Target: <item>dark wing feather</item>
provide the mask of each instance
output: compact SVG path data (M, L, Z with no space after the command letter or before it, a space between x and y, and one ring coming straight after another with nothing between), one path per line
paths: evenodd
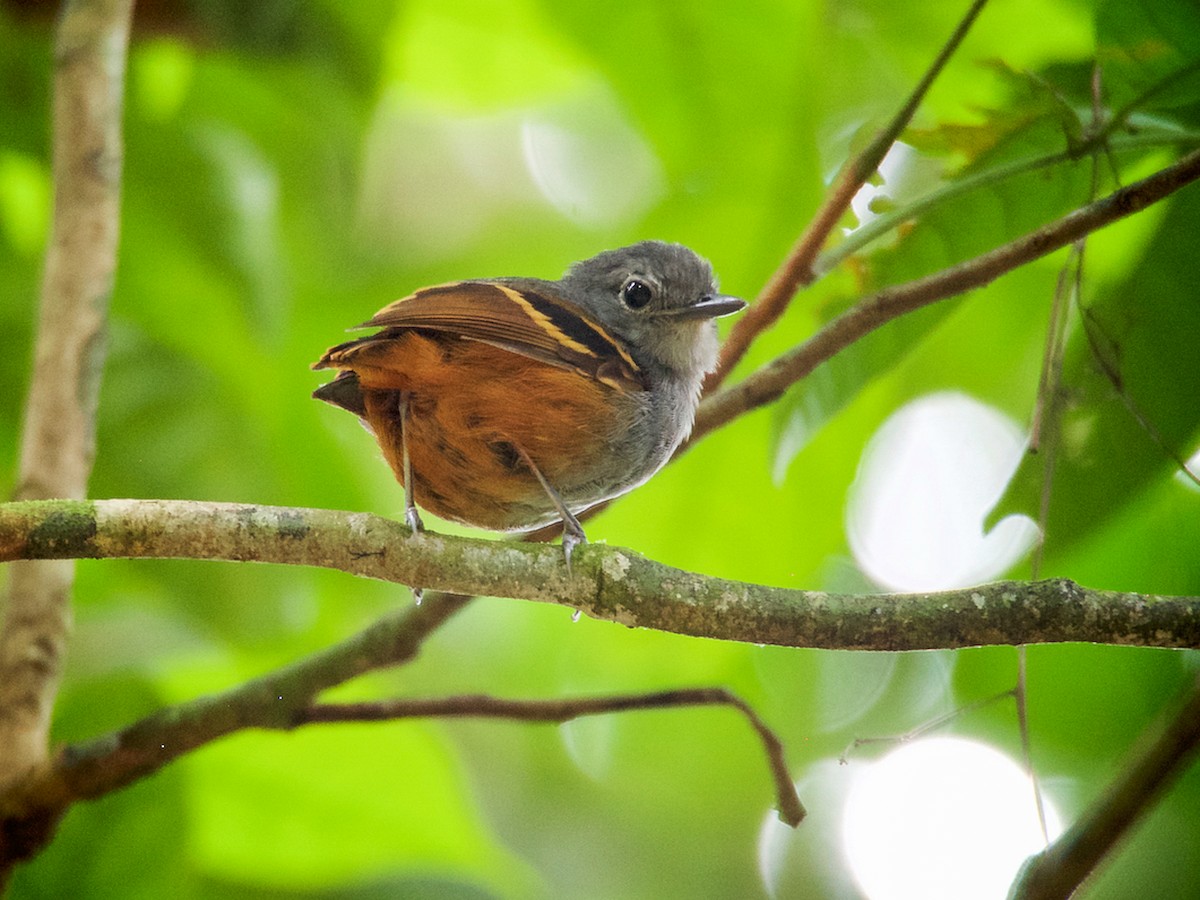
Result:
M366 409L361 386L357 375L350 371L341 371L334 380L317 388L312 395L315 399L319 399L347 410L364 419L366 418Z
M557 366L574 370L597 380L625 390L645 389L644 374L618 339L597 322L552 294L552 285L520 286L500 282L466 281L425 288L382 309L362 326L389 329L425 329L480 341Z

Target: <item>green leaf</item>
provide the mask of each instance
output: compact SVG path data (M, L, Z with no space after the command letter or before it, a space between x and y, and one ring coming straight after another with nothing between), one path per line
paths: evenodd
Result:
M991 522L1015 512L1037 517L1044 491L1049 490L1048 517L1044 524L1047 546L1059 553L1086 535L1150 485L1171 475L1193 450L1200 432L1200 369L1197 365L1196 335L1200 333L1200 306L1191 298L1196 235L1200 233L1200 206L1194 201L1194 186L1171 201L1140 263L1123 282L1102 286L1093 297L1087 288L1075 329L1068 341L1062 375L1060 416L1048 438L1046 452L1026 455L1006 493L989 518Z
M1121 0L1105 0L1098 8L1096 18L1098 57L1102 70L1104 92L1109 103L1118 108L1187 111L1194 117L1200 108L1200 34L1196 27L1196 5L1190 0L1154 0L1150 2L1132 3Z

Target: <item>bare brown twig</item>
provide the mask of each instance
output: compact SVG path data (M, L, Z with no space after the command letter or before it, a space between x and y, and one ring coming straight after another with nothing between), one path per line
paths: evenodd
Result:
M894 286L865 299L828 324L806 342L753 373L743 381L706 399L701 406L689 444L746 412L773 402L791 386L825 361L865 335L904 314L983 285L1020 266L1063 247L1088 234L1159 201L1200 178L1200 151L1194 151L1170 166L1138 182L1125 187L994 250L924 278Z
M908 98L885 127L874 136L868 145L844 164L820 206L781 265L771 277L751 306L736 322L722 345L718 366L705 382L704 393L710 393L721 385L746 353L754 340L778 320L799 288L811 283L816 278L813 265L826 240L848 209L854 196L873 175L899 136L908 125L924 97L968 32L988 0L974 0L967 12Z
M418 717L478 717L503 718L531 722L563 723L583 716L639 710L700 705L722 705L732 707L745 717L762 741L775 785L777 803L781 819L793 827L798 826L806 814L787 768L782 742L745 701L723 688L690 688L649 693L538 700L498 698L484 695L467 695L442 698L409 699L347 704L319 704L299 710L294 721L296 725L316 723L389 720Z

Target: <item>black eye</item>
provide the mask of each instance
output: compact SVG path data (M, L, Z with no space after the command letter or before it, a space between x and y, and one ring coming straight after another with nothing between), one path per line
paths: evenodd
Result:
M626 283L621 292L622 299L628 307L636 310L644 307L653 299L653 292L650 286L640 280L632 279Z

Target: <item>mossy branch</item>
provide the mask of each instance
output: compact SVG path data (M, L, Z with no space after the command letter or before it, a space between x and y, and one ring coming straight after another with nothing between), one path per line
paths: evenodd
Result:
M0 561L37 558L180 558L263 562L336 568L350 574L455 593L524 599L561 604L600 619L686 635L782 646L889 651L1078 641L1156 647L1200 647L1200 599L1087 589L1066 580L997 583L951 591L902 594L839 594L772 587L716 578L672 568L623 548L592 544L577 549L569 576L559 548L505 540L491 541L427 533L415 535L398 522L363 513L191 501L129 500L68 501L50 500L0 504Z

